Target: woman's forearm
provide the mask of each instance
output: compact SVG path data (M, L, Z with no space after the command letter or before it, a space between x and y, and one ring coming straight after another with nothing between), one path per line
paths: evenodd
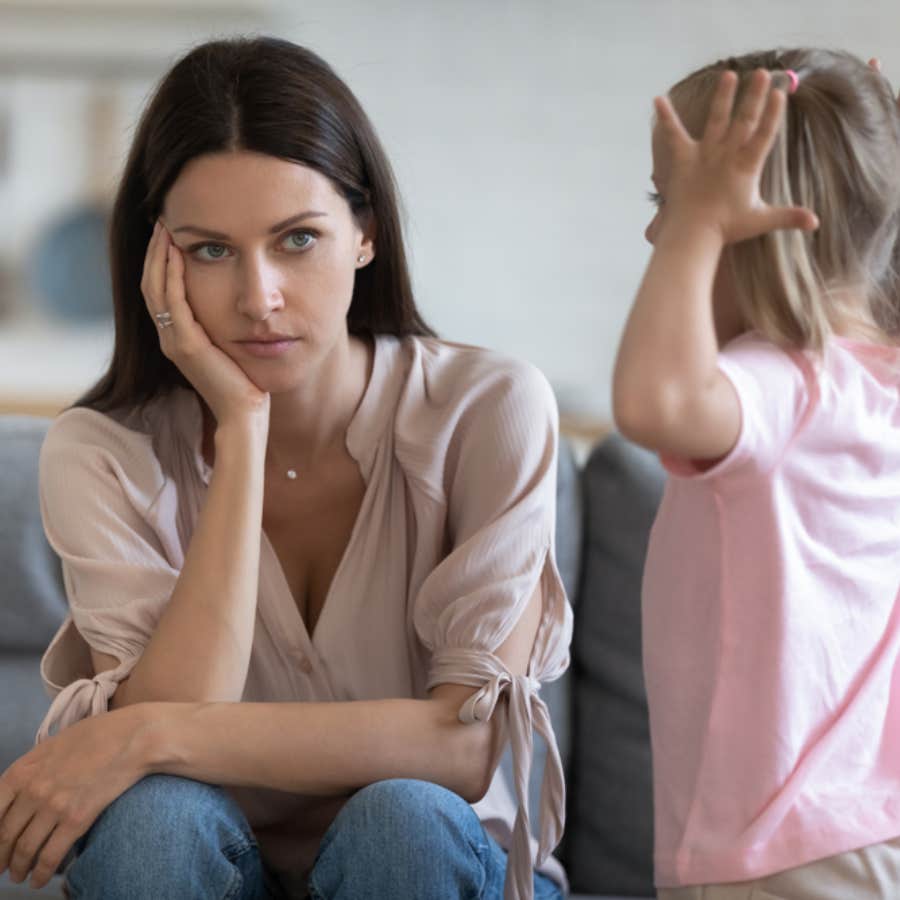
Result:
M492 723L461 724L457 717L459 705L471 690L463 688L438 699L421 700L401 699L319 703L265 703L147 704L141 764L144 773L172 774L217 784L270 788L288 792L318 795L340 795L380 780L399 777L421 779L440 784L473 803L485 793L500 749L495 738L499 733Z
M113 707L154 700L183 701L238 701L242 696L251 650L257 598L263 498L266 433L261 427L233 426L216 433L216 460L208 492L185 558L182 571L152 637L129 678L120 685L113 698Z

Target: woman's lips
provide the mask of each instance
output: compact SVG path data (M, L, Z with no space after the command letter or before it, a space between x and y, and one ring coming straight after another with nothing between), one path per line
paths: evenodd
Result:
M279 338L268 340L249 340L237 342L247 353L255 357L270 358L279 356L288 351L299 340L296 338Z

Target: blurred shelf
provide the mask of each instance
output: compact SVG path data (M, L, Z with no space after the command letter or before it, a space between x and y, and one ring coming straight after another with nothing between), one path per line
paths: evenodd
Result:
M70 328L37 320L0 324L0 413L40 415L54 415L69 405L99 378L107 366L112 350L113 332L111 323Z

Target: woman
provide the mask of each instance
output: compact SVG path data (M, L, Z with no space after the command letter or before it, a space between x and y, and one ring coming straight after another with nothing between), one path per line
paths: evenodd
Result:
M549 854L561 835L564 799L560 763L538 683L565 670L572 619L553 559L557 412L547 382L532 368L492 353L437 341L414 307L391 173L374 132L351 92L319 57L288 42L266 38L212 42L190 52L164 79L139 124L111 221L116 340L110 369L92 390L53 424L40 458L42 505L47 536L62 560L71 614L46 653L41 672L55 697L34 749L0 777L0 866L40 887L68 855L67 890L79 897L500 897L558 897L565 877ZM525 794L534 726L549 742L536 873ZM495 766L508 736L514 751L516 799L513 803Z

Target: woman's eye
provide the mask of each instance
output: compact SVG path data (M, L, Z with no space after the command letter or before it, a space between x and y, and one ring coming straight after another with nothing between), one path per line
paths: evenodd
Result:
M224 258L228 253L228 249L224 245L218 244L204 244L193 249L192 252L198 259L206 261L212 261Z
M306 250L315 242L315 238L313 234L307 231L296 231L287 235L282 242L286 250Z
M661 194L657 192L648 192L647 196L652 205L658 208L663 204L663 198Z

